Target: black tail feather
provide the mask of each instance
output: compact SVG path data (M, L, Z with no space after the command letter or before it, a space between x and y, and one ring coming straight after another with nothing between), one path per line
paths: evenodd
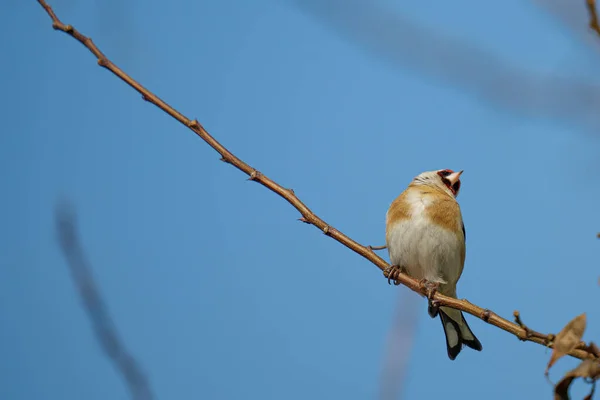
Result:
M468 347L472 349L477 351L481 351L482 349L482 345L475 335L472 332L464 317L464 316L461 311L462 324L463 322L464 327L470 331L472 336L473 336L473 340L468 340L463 337L461 337L462 342Z
M461 328L458 323L451 318L442 310L437 309L442 323L445 335L447 348L448 357L452 360L456 358L462 349L463 345L465 345L475 350L480 351L482 350L482 345L472 332L469 327L461 312L462 323L466 329L470 332L473 339L465 339L461 332Z

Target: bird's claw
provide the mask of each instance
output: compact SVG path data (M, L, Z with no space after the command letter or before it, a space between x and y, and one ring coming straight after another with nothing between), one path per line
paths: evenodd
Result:
M392 278L401 272L401 268L395 265L390 266L384 270L384 275L387 275L387 278L388 284L391 284ZM395 286L400 285L399 281L393 278L393 282Z
M437 292L439 288L440 284L439 282L432 282L425 279L421 279L419 282L421 289L422 290L426 290L427 296L427 298L431 301Z

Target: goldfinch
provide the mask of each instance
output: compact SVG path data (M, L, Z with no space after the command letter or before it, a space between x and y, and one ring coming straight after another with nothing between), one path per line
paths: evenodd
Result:
M461 184L460 177L463 171L455 172L448 169L423 172L412 181L406 190L393 201L386 215L386 242L392 266L427 285L447 296L456 298L456 286L463 270L466 252L465 240L466 234L459 205L456 200ZM428 310L432 319L439 314L445 334L448 355L451 360L455 359L464 345L478 351L482 351L482 346L469 327L461 311L446 307L437 307L430 300Z

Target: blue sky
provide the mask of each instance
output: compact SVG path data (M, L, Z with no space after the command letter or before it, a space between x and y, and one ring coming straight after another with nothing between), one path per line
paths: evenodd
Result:
M0 234L0 399L125 399L129 396L121 378L99 349L55 239L53 215L55 202L66 197L77 207L81 236L96 278L122 338L145 369L158 399L232 399L377 398L393 318L418 306L420 311L406 323L415 333L402 386L404 398L489 398L550 396L551 388L542 375L551 352L466 316L483 345L481 354L465 349L455 361L448 360L440 322L426 316L426 304L388 284L376 267L306 224L297 222L298 214L289 204L222 162L213 150L97 64L89 52L73 39L52 30L50 20L34 0L5 2L1 7L9 15L0 26L4 125L0 139L0 178L3 188ZM436 50L426 38L399 37L397 53L388 58L359 42L325 15L343 15L332 0L329 12L300 2L267 0L85 2L57 0L51 2L60 18L90 36L112 61L187 116L196 119L235 154L294 192L328 223L364 244L383 245L385 212L391 202L419 172L440 168L465 169L459 201L468 234L466 264L458 295L507 317L518 308L526 324L540 331L555 332L580 312L588 313L587 340L598 340L600 313L597 309L600 216L598 209L599 125L582 121L595 111L578 109L565 116L557 112L524 113L492 103L494 92L468 89L491 60L479 58L457 84L451 73L455 53ZM483 50L512 67L552 86L567 79L595 86L600 43L583 31L575 32L532 3L509 1L491 5L467 0L436 5L415 1L403 3L385 0L381 7L434 34ZM554 380L577 363L564 358L551 373ZM524 92L518 80L490 83L511 92ZM412 62L416 53L426 55L424 64ZM548 89L548 102L563 98ZM584 9L574 17L586 25ZM470 59L471 49L456 59ZM583 394L582 383L572 393Z

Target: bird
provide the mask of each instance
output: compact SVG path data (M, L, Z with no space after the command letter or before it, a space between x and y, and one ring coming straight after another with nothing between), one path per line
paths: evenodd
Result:
M461 187L460 177L463 171L454 172L450 169L423 172L414 178L407 188L391 204L386 214L386 242L392 269L397 269L420 281L428 288L428 313L433 318L439 315L444 330L448 357L453 361L465 345L477 351L482 351L482 345L468 325L461 311L448 307L436 305L431 298L436 291L446 296L457 298L456 287L463 271L466 253L466 233L459 204L456 199Z

